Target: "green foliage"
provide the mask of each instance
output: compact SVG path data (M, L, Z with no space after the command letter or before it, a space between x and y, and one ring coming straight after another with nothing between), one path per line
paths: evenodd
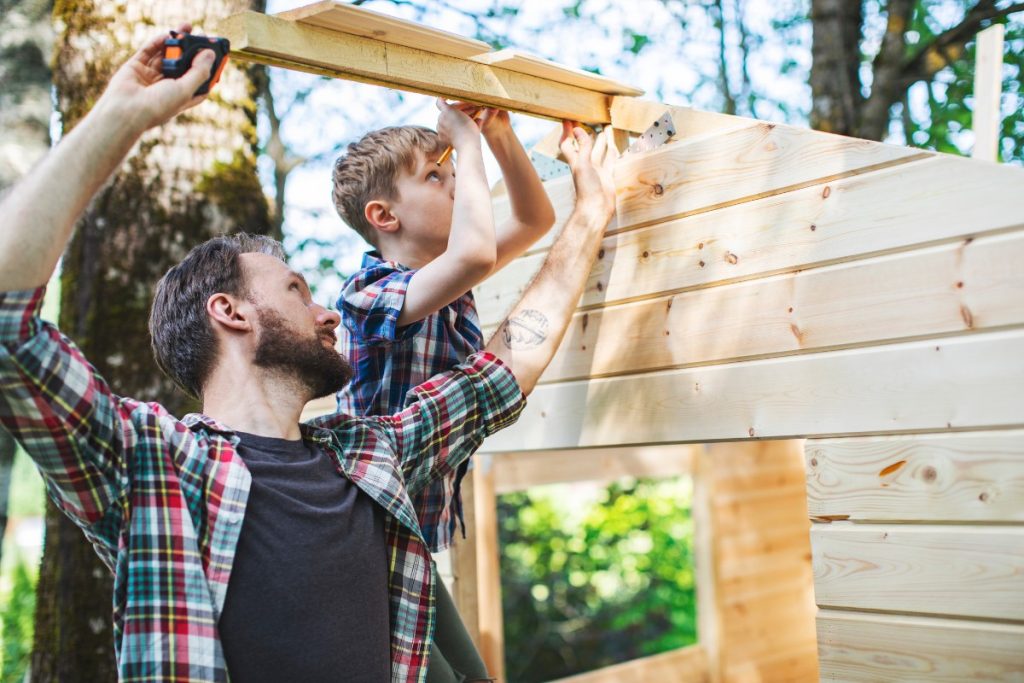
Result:
M30 574L25 562L17 562L13 569L11 590L1 602L5 605L0 615L0 649L3 658L0 664L0 681L12 683L23 680L30 660L33 638L33 629L35 605L35 577Z
M599 492L597 500L570 510L573 488L559 486L501 497L498 510L502 553L501 566L508 681L528 682L549 680L685 646L696 641L696 604L693 569L692 526L690 515L691 484L689 480L657 481L641 480L614 484Z

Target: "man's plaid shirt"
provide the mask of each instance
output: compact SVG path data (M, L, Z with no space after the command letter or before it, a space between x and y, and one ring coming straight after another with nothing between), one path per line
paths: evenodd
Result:
M70 340L38 317L43 289L0 294L0 420L19 440L43 474L50 497L85 533L114 575L114 643L121 681L227 681L228 675L217 631L252 478L235 449L238 439L229 428L199 414L178 421L161 406L116 396ZM514 422L525 403L514 376L493 356L480 352L456 368L417 387L411 405L398 415L370 418L329 415L302 426L303 437L319 444L335 457L338 470L387 511L392 681L423 681L433 628L434 578L427 549L410 498L436 478L450 476L487 435ZM310 605L310 617L315 619L316 605Z
M382 260L377 252L367 252L359 271L347 279L337 303L342 321L338 331L343 350L355 370L352 382L338 394L338 411L358 416L387 415L400 411L408 404L410 390L429 378L455 366L484 346L479 320L471 291L416 323L401 327L396 324L402 310L409 282L416 271L396 262ZM461 518L460 482L466 471L467 462L453 476L438 478L413 498L425 539L432 551L438 552L450 547L457 518Z

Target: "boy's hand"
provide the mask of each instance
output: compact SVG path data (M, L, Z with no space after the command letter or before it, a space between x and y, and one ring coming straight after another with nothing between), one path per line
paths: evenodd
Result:
M611 129L607 128L597 135L596 141L582 128L576 126L575 122L563 121L563 131L560 147L572 171L576 193L577 206L591 208L606 213L609 217L615 210L615 187L613 175L614 164L618 157L618 150L609 140Z
M478 124L467 111L464 103L449 104L444 98L437 98L436 104L440 112L438 117L437 130L442 142L450 144L457 149L464 145L471 144L479 145L480 131ZM479 109L474 105L469 105L474 109Z
M202 50L195 58L189 71L179 79L166 79L161 70L165 40L168 34L164 32L153 38L115 72L98 103L110 107L119 114L128 125L133 126L140 132L164 123L179 113L202 102L207 96L193 96L194 92L209 78L209 72L215 56L212 50ZM190 24L183 24L178 30L183 33L191 32Z

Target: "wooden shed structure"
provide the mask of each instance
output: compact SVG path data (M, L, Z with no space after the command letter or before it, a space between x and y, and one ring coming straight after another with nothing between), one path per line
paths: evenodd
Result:
M231 17L220 27L242 58L542 115L612 125L624 143L668 111L677 135L653 151L626 155L616 169L617 213L563 345L517 425L490 438L477 458L468 498L476 531L454 559L455 596L493 670L502 671L502 645L495 496L540 483L630 475L692 474L697 492L699 643L689 648L575 677L572 681L1024 681L1024 169L644 101L595 81L579 80L531 58L482 56L447 34L361 13L372 29L354 28L353 9L327 2L277 17L248 13ZM484 325L495 326L541 264L550 238L478 288L477 299ZM573 208L571 179L564 177L546 183L561 222ZM495 214L508 211L506 200L496 197Z

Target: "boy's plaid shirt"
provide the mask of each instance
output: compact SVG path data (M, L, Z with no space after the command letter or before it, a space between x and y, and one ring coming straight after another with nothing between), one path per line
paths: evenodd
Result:
M415 323L402 327L397 325L409 282L416 271L398 263L381 259L378 253L370 251L364 255L361 269L346 280L337 303L342 322L338 330L343 352L347 355L355 372L352 382L338 394L338 411L360 416L387 415L398 412L408 404L410 390L430 377L454 367L484 346L479 320L471 292ZM450 546L457 518L461 518L460 482L466 471L467 462L454 475L435 480L414 498L414 507L419 513L425 540L432 551L439 552Z
M114 643L121 681L226 681L228 676L216 626L224 602L251 479L235 448L238 439L229 429L200 414L177 420L159 405L116 396L71 341L37 317L44 290L0 293L0 422L16 436L42 472L50 497L85 533L114 575ZM387 511L392 681L422 681L433 629L433 578L429 556L409 497L438 477L450 476L487 435L514 422L525 403L514 376L493 356L481 353L451 371L417 387L410 407L396 416L358 419L343 415L329 415L302 426L304 438L318 443L334 456L338 469Z

